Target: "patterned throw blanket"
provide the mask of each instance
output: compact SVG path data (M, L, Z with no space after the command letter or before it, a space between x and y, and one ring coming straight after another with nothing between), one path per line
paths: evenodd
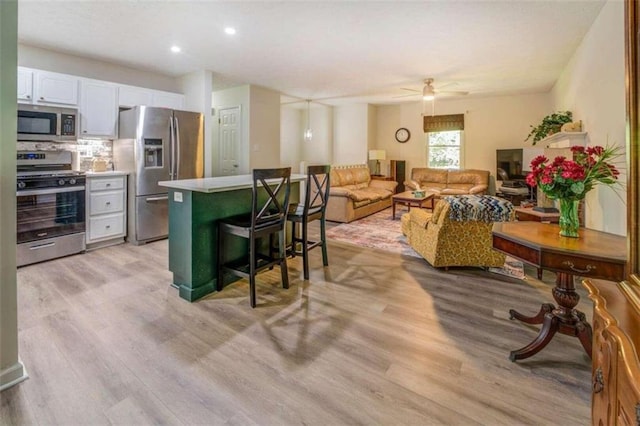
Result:
M514 207L512 203L507 200L501 198L485 195L463 195L459 196L447 196L443 199L450 204L450 209L449 216L451 220L458 221L470 221L499 222L510 221Z

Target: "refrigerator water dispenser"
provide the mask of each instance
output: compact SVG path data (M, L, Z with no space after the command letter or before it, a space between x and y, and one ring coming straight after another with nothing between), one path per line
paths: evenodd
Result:
M163 167L163 156L162 139L144 139L144 167Z

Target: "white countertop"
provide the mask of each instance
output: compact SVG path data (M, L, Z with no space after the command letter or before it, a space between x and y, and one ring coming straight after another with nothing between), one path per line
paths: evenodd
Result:
M85 173L87 177L93 177L114 176L119 176L126 175L130 174L128 172L118 171L107 171L99 172L87 171Z
M250 173L245 175L225 176L195 179L191 179L164 181L157 182L161 186L174 189L179 189L198 192L211 193L251 188L253 183L253 178ZM306 180L306 175L300 174L291 174L291 181L292 183Z

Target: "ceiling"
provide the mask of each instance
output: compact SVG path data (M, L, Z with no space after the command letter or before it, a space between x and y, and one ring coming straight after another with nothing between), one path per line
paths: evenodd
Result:
M412 2L326 1L258 2L236 1L128 1L116 0L90 1L19 0L19 39L21 43L173 76L204 69L214 71L214 90L240 84L258 85L281 92L285 100L310 99L333 105L355 102L387 104L420 100L419 96L395 98L410 93L402 88L421 90L425 77L434 78L436 90L446 84L445 90L467 91L471 97L544 92L550 89L602 8L604 1L433 1ZM226 26L236 27L237 33L231 37L223 32ZM179 45L183 52L176 54L169 52L172 45Z

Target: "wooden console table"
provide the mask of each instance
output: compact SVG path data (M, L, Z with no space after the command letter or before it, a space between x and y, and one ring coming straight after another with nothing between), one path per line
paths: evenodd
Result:
M580 229L580 238L560 237L558 225L535 222L500 222L493 225L493 248L519 259L538 268L547 269L557 273L556 285L551 292L558 306L548 303L542 304L540 311L534 316L525 316L511 309L509 317L531 324L543 324L539 334L529 345L510 353L510 361L527 358L537 353L546 346L557 332L578 338L590 358L592 353L592 329L583 313L574 309L580 298L575 290L574 275L613 281L622 281L625 275L626 255L626 241L625 237L588 229Z

